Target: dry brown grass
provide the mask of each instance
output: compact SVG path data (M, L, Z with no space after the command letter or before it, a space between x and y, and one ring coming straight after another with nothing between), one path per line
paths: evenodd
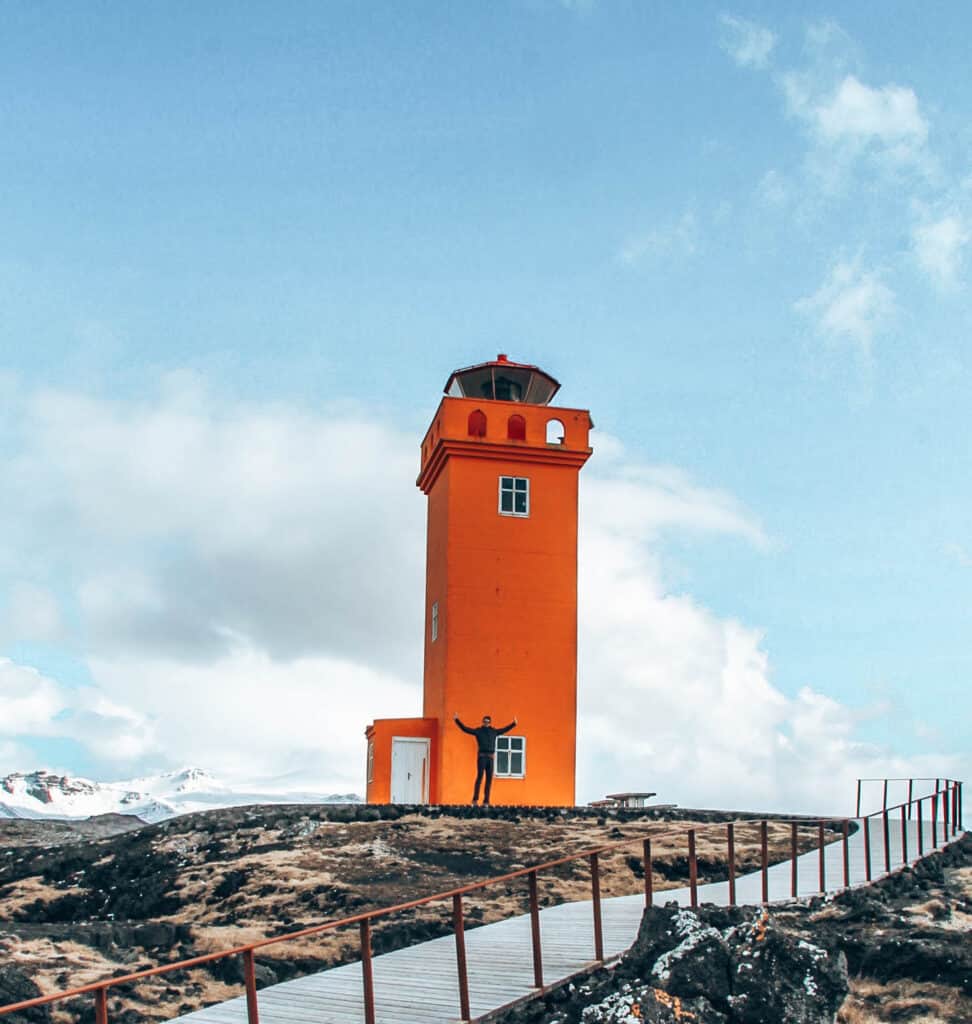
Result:
M837 1016L837 1024L883 1024L906 1021L910 1024L968 1024L972 1019L972 1002L956 989L932 983L919 983L908 980L882 984L866 978L851 979L849 995Z
M43 903L49 903L65 894L61 891L47 883L41 877L30 877L17 883L0 902L2 909L0 920L11 918L39 900Z

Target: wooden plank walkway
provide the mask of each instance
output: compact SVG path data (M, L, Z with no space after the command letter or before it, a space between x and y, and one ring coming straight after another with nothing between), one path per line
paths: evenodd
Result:
M376 1017L378 1024L446 1024L460 1020L454 936L449 935L373 958ZM530 918L525 915L465 931L472 1020L535 993ZM364 1018L361 963L352 963L259 990L260 1024L362 1024ZM540 912L544 982L549 986L594 965L592 903L587 901L546 908ZM644 907L643 894L602 900L604 958L610 962L629 948L637 934ZM241 997L176 1018L192 1024L247 1024L246 998ZM815 850L798 857L797 893L802 897L819 893L819 852ZM843 842L838 840L825 846L825 870L828 892L843 886ZM791 863L787 860L768 869L770 902L791 898ZM850 881L853 886L866 881L863 827L850 837ZM736 878L736 903L759 904L763 892L760 872ZM881 819L873 820L870 839L873 878L882 877L885 864ZM699 885L698 902L728 905L728 882ZM690 906L689 888L656 891L655 904L672 902ZM890 838L892 867L902 864L900 822L893 822ZM917 856L917 821L911 821L907 830L909 860ZM924 822L925 850L930 850L930 822Z

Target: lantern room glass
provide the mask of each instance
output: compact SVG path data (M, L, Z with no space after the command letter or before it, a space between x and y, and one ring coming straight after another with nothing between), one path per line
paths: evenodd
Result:
M536 366L515 363L502 357L495 361L458 370L451 376L445 391L450 396L543 405L548 404L559 388L558 382Z

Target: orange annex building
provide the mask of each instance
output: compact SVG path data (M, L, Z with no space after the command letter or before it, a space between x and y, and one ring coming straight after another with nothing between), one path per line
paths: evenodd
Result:
M457 728L455 714L468 726L478 727L486 714L497 729L517 720L513 729L496 739L491 800L493 804L570 806L575 803L578 472L589 457L589 411L550 406L560 384L536 366L514 363L502 354L496 360L454 372L422 443L418 485L428 498L423 718L377 719L367 729L367 802L458 804L470 802L477 770L477 740Z

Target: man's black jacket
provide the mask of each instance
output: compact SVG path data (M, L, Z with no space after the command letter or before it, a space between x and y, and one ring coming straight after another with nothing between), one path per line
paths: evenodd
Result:
M475 729L467 726L456 716L455 721L461 730L476 737L477 741L479 754L494 754L496 747L496 738L500 735L504 734L513 729L516 723L515 721L502 728L494 728L490 726L481 726Z

